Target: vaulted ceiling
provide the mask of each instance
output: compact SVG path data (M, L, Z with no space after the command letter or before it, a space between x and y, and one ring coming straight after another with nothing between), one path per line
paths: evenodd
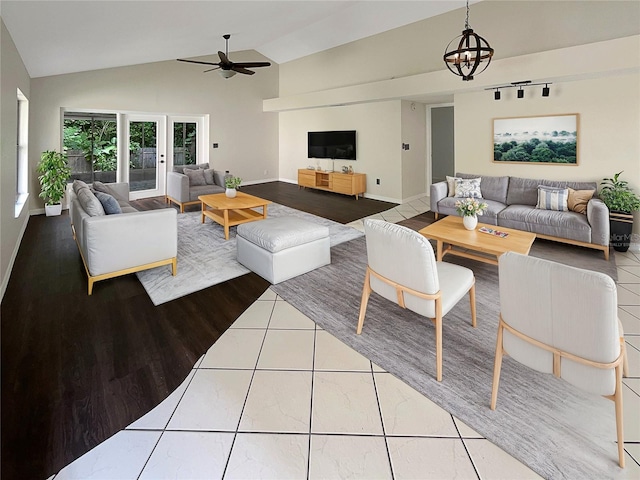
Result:
M32 78L68 73L215 54L219 50L224 50L223 34L230 34L229 51L255 50L279 64L463 7L465 0L397 1L295 1L187 1L4 1L0 2L0 13Z

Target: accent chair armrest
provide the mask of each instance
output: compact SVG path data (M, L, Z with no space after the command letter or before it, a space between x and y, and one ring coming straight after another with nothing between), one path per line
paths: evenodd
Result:
M430 210L436 213L439 213L438 206L438 202L443 199L447 197L448 191L448 186L446 181L434 183L430 187Z
M167 172L167 195L172 198L180 202L187 202L190 200L189 191L189 178L184 174L173 172Z
M591 227L591 243L601 245L608 246L610 242L610 233L609 212L608 208L601 199L593 198L587 203L587 220Z

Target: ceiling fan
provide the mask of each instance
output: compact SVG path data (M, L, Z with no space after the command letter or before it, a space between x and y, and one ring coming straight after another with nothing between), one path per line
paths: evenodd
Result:
M204 73L215 70L220 70L220 75L224 78L230 78L237 73L249 75L253 75L255 72L247 68L267 67L271 65L269 62L243 62L235 63L230 61L228 57L228 42L231 34L225 34L223 37L226 43L225 53L218 51L220 62L216 63L181 59L177 59L178 61L208 65L215 65L216 67L205 71Z

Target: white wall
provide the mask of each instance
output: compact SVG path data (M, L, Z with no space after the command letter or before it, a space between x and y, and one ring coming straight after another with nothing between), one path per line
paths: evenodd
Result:
M539 87L526 89L525 99L514 98L516 90L504 91L500 101L495 101L491 92L466 93L455 95L455 169L459 172L493 175L509 175L528 178L595 181L599 183L602 178L624 170L622 178L627 180L636 193L640 193L640 74L629 74L604 78L554 84L550 86L550 96L546 98L541 97ZM580 116L578 148L579 157L577 166L493 163L492 119L502 117L517 117L537 115L548 115L577 112ZM640 215L636 212L633 232L640 235ZM633 242L640 243L640 236Z
M402 198L401 137L401 108L400 101L389 101L347 106L341 106L283 112L279 113L280 137L280 176L282 180L297 183L297 169L316 165L316 160L307 158L307 131L342 130L357 130L357 161L335 161L335 169L339 171L343 165L352 166L355 172L367 174L366 197L397 202ZM318 160L322 169L332 168L332 162L328 160ZM376 185L376 178L380 179L380 185Z
M424 104L408 101L401 101L401 107L402 143L409 145L409 150L401 150L402 174L402 200L406 201L426 195L428 190L426 180L426 109Z
M30 100L30 80L28 74L10 35L4 24L0 19L1 36L0 41L0 123L2 127L0 133L0 237L1 241L0 258L0 299L4 294L10 273L20 242L28 221L28 208L24 207L18 218L15 218L15 201L17 174L16 141L17 135L17 88ZM30 186L29 190L31 199L39 193L39 188ZM34 135L31 131L29 139L33 139Z
M274 96L278 90L278 65L261 69L251 76L239 74L230 79L223 79L215 72L203 73L205 66L169 61L33 79L31 85L31 98L33 138L30 154L30 165L35 166L43 149L61 149L61 108L129 111L178 114L210 114L210 142L208 146L210 163L216 169L231 171L247 182L278 178L278 114L262 112L262 100ZM252 52L234 52L234 61L262 60L260 54ZM30 209L42 208L42 202L32 196ZM35 177L31 176L30 189L37 188ZM219 148L212 149L213 142L219 143Z

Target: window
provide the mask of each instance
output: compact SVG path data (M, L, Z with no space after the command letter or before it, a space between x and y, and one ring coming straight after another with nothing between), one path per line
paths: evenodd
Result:
M197 133L197 128L198 124L194 122L173 121L173 166L188 165L198 164L197 151L198 142Z
M28 122L29 102L25 95L17 88L17 139L16 162L16 173L15 218L19 216L28 198Z
M90 184L95 180L105 183L116 181L117 159L117 114L103 113L64 112L63 143L69 162L71 170L70 181L78 179Z

